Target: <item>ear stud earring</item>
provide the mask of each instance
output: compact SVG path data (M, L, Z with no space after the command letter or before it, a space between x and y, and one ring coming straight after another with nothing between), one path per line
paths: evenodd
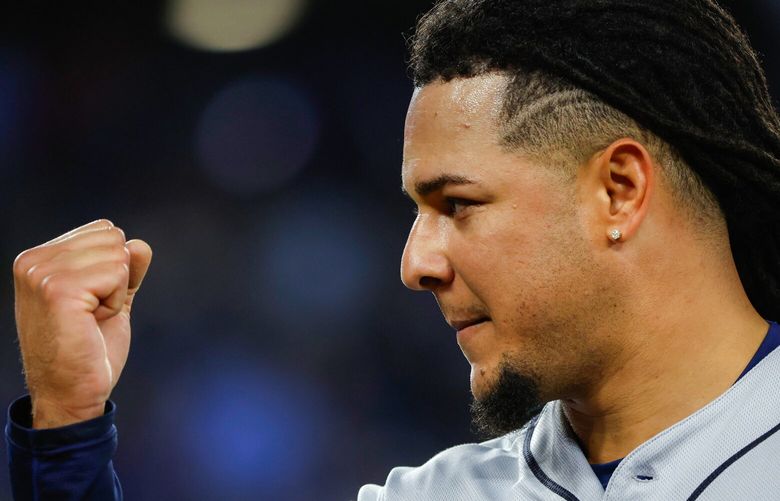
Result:
M609 233L609 238L615 242L619 241L622 237L622 233L619 229L615 228L616 229L612 229Z

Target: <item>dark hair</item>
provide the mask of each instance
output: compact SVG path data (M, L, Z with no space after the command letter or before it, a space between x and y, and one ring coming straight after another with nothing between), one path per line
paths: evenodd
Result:
M717 208L726 220L731 248L742 282L752 303L763 317L780 320L780 121L771 102L764 73L750 44L731 16L712 0L441 0L420 20L410 43L410 65L415 85L499 71L512 77L505 96L506 118L512 118L512 102L523 103L529 100L517 97L519 92L529 92L528 79L534 76L555 93L580 91L565 103L568 107L599 106L623 114L647 133L669 146L670 158L679 160L678 168L671 169L684 177L676 187L680 196L694 200L694 206ZM524 140L523 134L510 135L512 123L504 138L508 142Z

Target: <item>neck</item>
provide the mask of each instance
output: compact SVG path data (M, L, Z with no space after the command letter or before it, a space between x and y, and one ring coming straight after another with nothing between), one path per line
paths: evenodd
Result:
M611 365L596 384L586 390L586 394L563 400L565 413L590 463L603 463L620 459L655 435L703 407L729 389L747 365L766 335L768 325L751 306L740 285L724 290L722 281L717 285L699 277L687 291L677 292L675 297L663 297L663 308L643 308L648 314L632 311L633 321L622 323L621 333L630 344L619 360Z

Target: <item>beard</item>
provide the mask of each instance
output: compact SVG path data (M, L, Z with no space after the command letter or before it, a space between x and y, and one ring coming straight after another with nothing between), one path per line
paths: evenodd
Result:
M540 412L545 403L540 397L539 384L536 377L521 372L513 367L505 360L499 365L497 381L483 398L474 398L470 408L473 427L476 434L484 439L492 439L522 428L533 417Z

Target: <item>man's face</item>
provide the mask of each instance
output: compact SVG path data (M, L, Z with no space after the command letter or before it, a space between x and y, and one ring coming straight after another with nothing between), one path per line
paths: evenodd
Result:
M561 398L579 384L587 367L593 364L595 347L587 335L591 321L603 304L602 277L581 224L582 216L576 201L576 182L561 173L561 167L539 165L500 145L499 125L505 76L489 75L430 84L416 91L410 103L405 130L402 178L404 189L416 203L419 211L410 232L401 263L402 281L410 288L433 292L448 323L458 330L457 341L471 366L471 390L477 401L494 391L502 369L508 366L537 382L542 399Z

